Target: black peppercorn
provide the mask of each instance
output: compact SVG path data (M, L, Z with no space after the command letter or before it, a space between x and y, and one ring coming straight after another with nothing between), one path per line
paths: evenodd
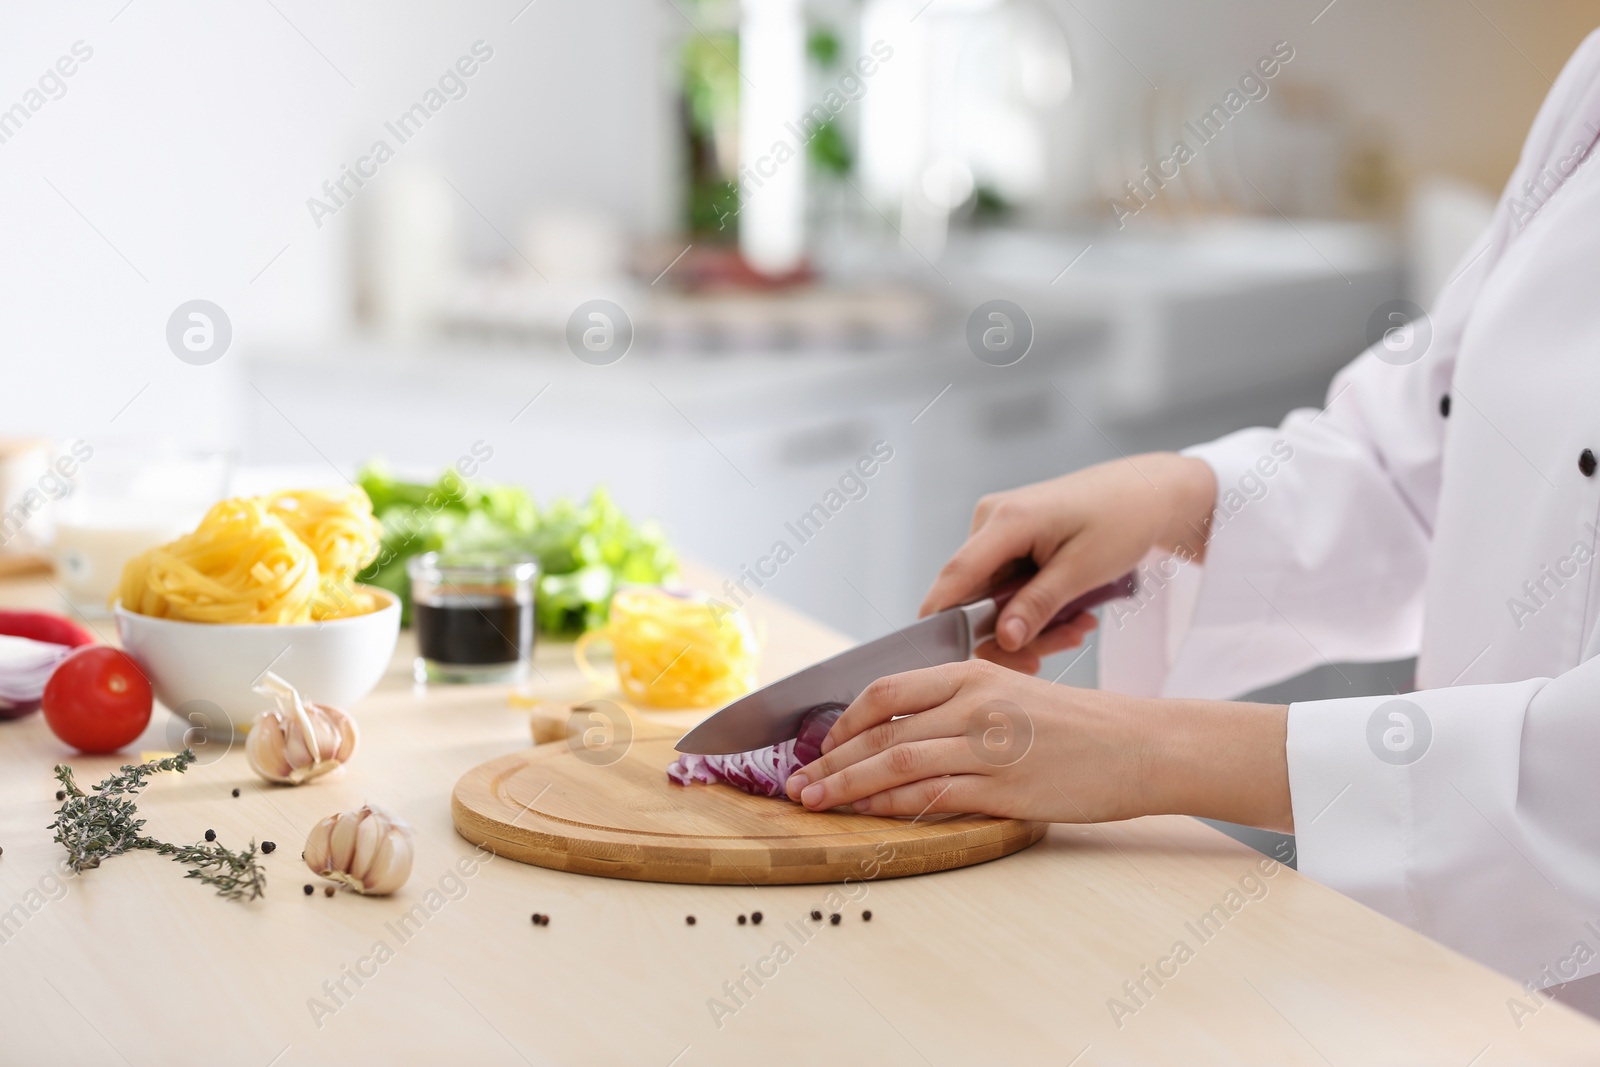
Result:
M206 842L214 842L217 835L213 829L207 829L204 835Z
M276 847L275 842L268 840L262 842L261 847L262 854L269 854L275 851Z
M686 918L686 924L691 926L696 924L696 918L692 915L688 915Z
M303 890L305 895L310 896L314 894L314 887L310 884L305 884Z
M531 923L536 926L539 924L540 917L538 913L533 913L531 916Z
M237 798L241 795L239 788L233 788L231 792L232 797Z
M872 913L871 910L864 910L861 916L862 920L870 922L872 917Z
M842 916L838 913L832 913L829 918L830 925L838 925L841 921Z
M55 799L59 802L65 800L66 794L64 790L58 790L55 795Z
M0 855L3 855L3 848L0 848Z
M817 910L812 910L810 914L811 920L820 922L822 919L822 913Z
M745 925L747 922L747 918L745 914L741 914L737 916L737 921L739 925Z
M758 925L763 921L763 914L759 911L751 913L751 922Z

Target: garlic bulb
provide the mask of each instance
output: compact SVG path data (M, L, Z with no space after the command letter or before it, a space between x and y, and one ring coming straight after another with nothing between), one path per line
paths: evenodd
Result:
M246 757L253 770L269 781L296 785L336 769L351 758L359 738L355 721L341 709L303 701L296 689L279 676L268 671L255 688L257 692L274 697L279 707L261 712L254 722L246 740Z
M409 876L413 858L411 827L371 804L355 811L339 813L324 819L313 828L306 841L304 855L307 866L315 873L365 895L388 895L401 887Z

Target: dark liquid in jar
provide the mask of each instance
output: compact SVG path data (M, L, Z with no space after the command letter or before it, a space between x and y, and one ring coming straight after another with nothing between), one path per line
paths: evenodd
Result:
M532 648L534 631L533 603L490 593L436 594L428 600L414 603L414 626L420 654L428 660L443 664L474 665L506 664L527 658Z

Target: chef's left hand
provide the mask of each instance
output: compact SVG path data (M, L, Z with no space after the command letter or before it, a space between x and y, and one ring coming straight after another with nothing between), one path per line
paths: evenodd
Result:
M786 785L788 796L817 811L846 806L864 814L904 816L956 812L1070 823L1110 821L1157 813L1179 812L1280 829L1292 826L1285 751L1287 707L1230 702L1155 700L1056 685L979 659L887 676L871 684L844 712L824 740L822 757L793 774Z

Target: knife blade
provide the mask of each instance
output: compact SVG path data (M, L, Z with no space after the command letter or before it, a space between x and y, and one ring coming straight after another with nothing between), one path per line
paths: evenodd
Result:
M730 703L684 735L675 746L679 752L710 755L738 753L780 743L797 735L801 718L811 708L827 702L850 703L873 681L887 675L966 660L985 639L992 636L1000 610L1025 580L1014 580L988 597L937 614L802 669ZM1134 575L1130 573L1065 605L1043 629L1060 625L1086 610L1110 600L1133 595L1136 589Z

